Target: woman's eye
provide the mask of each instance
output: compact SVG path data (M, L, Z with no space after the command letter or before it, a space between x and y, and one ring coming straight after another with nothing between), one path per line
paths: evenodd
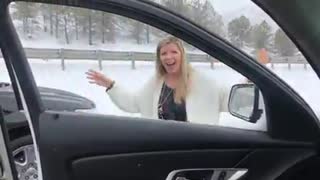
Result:
M163 56L167 54L167 53L168 52L164 52L159 55Z

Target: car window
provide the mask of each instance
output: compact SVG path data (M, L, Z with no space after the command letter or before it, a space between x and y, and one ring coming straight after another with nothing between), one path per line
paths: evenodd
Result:
M245 77L212 57L175 37L149 25L127 18L113 14L87 9L53 5L19 2L10 4L10 12L15 26L29 61L43 100L47 110L74 111L82 113L95 113L99 114L173 120L204 124L225 126L266 131L266 121L262 94L257 93L260 99L259 108L262 112L257 123L248 122L251 115L255 86ZM236 91L243 94L233 96L233 104L228 106L231 89L235 84L247 84ZM161 75L161 71L174 74L169 78ZM179 74L177 81L169 81L175 74ZM241 119L241 115L248 116L246 120ZM157 58L157 47L160 43L160 47Z
M165 0L149 0L159 4L185 17L204 28L228 41L261 63L274 72L300 94L320 117L320 106L317 100L320 99L320 94L316 92L320 87L320 82L316 75L303 55L292 42L274 20L259 7L250 0L242 0L238 1L228 0L209 0L195 1L179 0L175 1Z

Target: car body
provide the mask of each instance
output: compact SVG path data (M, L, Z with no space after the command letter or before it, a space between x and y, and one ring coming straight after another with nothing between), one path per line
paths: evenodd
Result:
M52 88L42 87L38 87L45 109L50 110L67 111L86 110L95 109L95 103L87 98L67 91ZM6 121L10 134L12 140L18 138L23 134L26 135L31 135L26 131L19 131L22 129L28 129L28 123L26 118L23 112L19 111L13 90L12 86L8 83L0 83L0 105L3 109Z
M32 2L52 3L100 10L130 17L163 30L176 36L214 57L220 58L222 62L241 73L258 86L263 95L266 108L268 126L266 132L253 131L223 127L194 125L162 121L151 121L147 119L96 115L92 114L69 113L58 111L46 111L35 83L29 66L24 53L6 9L8 2L1 5L0 25L3 29L0 43L9 71L15 72L11 77L12 81L20 86L14 91L23 96L24 105L37 150L37 156L40 160L39 167L44 180L95 179L141 179L168 180L181 178L188 179L193 175L200 179L208 173L213 174L212 178L223 179L231 177L236 171L246 171L242 179L309 179L315 177L319 179L319 175L316 170L320 165L319 148L320 127L319 120L305 101L289 86L265 67L229 43L182 17L152 2L131 0L75 1L33 0ZM254 0L260 6L276 20L302 52L320 78L320 52L318 48L320 44L320 29L317 18L320 14L320 2L316 0L305 1L275 0ZM10 162L10 156L5 156L7 161Z
M0 83L0 102L4 116L6 126L8 130L10 140L10 144L14 157L15 161L17 162L23 158L25 160L29 160L29 163L35 163L35 160L31 160L35 155L33 150L31 151L27 151L33 144L30 131L25 113L19 109L17 103L13 89L10 83ZM62 90L44 87L38 87L45 109L50 110L68 111L87 110L85 111L91 110L95 108L95 103L90 100L86 98L70 92ZM20 179L24 177L21 175Z

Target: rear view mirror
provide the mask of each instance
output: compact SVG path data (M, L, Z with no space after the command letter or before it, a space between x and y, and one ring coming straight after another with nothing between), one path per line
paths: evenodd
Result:
M230 94L229 101L228 105L229 111L232 115L252 123L256 123L258 119L262 116L263 110L259 108L259 103L260 95L258 87L257 87L253 84L237 84L232 87Z

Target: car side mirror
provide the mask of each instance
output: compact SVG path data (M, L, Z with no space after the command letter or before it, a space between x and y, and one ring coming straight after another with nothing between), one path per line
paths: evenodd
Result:
M251 83L247 84L237 84L233 86L230 93L228 107L230 114L244 120L252 123L256 123L259 118L260 120L261 114L262 116L263 110L259 108L259 102L260 94L259 90L257 86Z

